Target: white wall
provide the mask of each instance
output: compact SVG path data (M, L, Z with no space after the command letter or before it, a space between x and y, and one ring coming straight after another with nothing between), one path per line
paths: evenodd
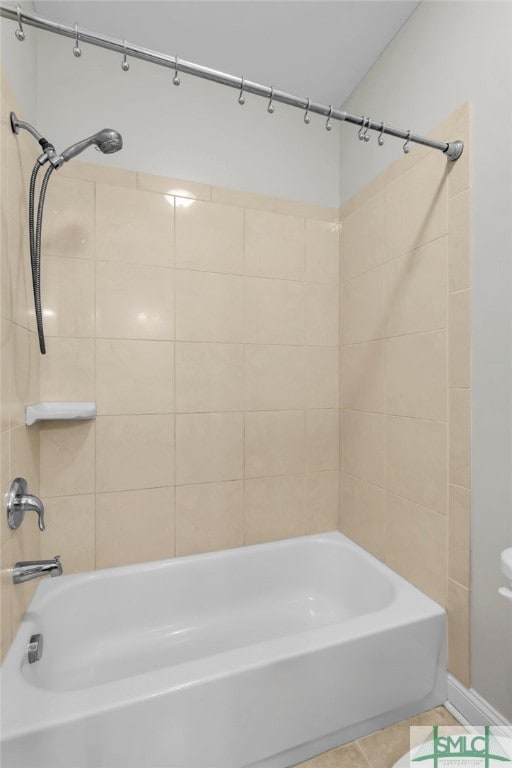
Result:
M50 34L41 34L38 49L38 123L47 136L60 148L104 127L116 127L124 136L124 150L106 159L90 150L82 159L94 162L104 162L121 167L330 206L338 205L338 153L337 128L329 133L324 129L325 119L313 119L309 126L305 125L300 111L277 104L274 115L267 114L267 101L250 95L242 108L237 102L238 92L182 74L179 88L172 85L172 71L131 59L129 73L120 69L121 57L111 52L83 45L83 56L76 60L72 54L73 41Z
M512 413L512 294L511 271L512 237L512 5L508 2L422 2L349 99L344 109L425 133L450 114L459 105L469 98L473 105L472 172L473 214L472 443L473 447L472 472L472 687L512 721L512 609L496 593L503 580L499 571L499 552L512 544L512 462L511 439ZM345 202L401 153L401 142L388 138L384 148L379 148L374 138L368 146L358 142L354 129L351 136L342 136L340 152L340 201Z
M36 63L36 40L39 32L31 28L25 28L26 38L21 42L16 39L15 34L17 23L4 19L0 19L0 58L2 69L16 95L18 103L23 112L19 117L29 122L34 122L36 118L36 92L37 86ZM21 2L17 3L25 12L33 12L33 6L31 2Z

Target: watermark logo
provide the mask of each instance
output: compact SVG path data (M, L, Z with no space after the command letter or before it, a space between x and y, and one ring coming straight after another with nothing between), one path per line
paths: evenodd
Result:
M428 768L492 768L503 765L512 767L512 728L484 726L468 731L462 728L451 728L435 726L431 728L411 727L411 752L397 764L397 768L420 768L424 766Z

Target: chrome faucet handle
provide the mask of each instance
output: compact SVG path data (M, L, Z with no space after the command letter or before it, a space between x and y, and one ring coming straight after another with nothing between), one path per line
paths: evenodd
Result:
M7 496L7 517L9 528L13 529L17 529L23 521L26 511L32 510L36 512L38 516L38 526L40 531L45 531L44 514L44 503L36 496L28 493L28 486L27 481L23 478L16 478L12 483Z

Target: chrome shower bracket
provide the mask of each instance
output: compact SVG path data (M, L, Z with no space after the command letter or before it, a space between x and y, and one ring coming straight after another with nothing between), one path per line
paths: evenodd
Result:
M21 129L27 130L40 145L43 151L43 155L37 160L42 164L56 155L55 147L49 142L30 124L17 118L16 114L11 110L10 117L10 121L11 129L14 134L18 135Z

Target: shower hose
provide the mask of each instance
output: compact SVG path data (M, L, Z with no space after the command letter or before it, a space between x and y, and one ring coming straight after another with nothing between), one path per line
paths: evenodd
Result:
M42 354L46 354L46 349L44 335L41 301L41 241L43 213L46 193L50 177L54 169L53 165L49 165L43 178L39 195L37 215L37 221L34 223L36 182L39 171L42 166L38 160L33 168L30 181L29 198L29 241L33 291L36 323L40 350Z

